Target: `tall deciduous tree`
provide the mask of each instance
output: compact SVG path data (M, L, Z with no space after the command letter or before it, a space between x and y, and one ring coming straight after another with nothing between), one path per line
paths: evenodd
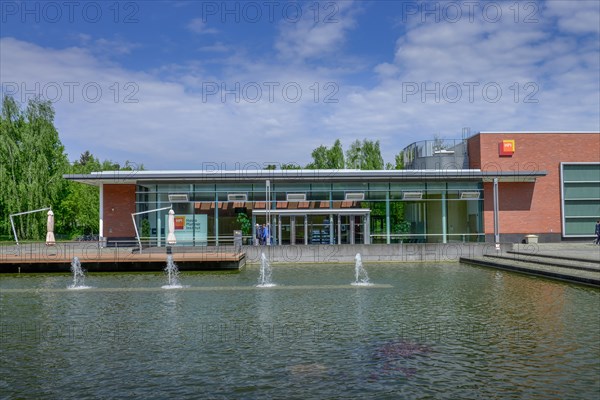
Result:
M313 162L307 165L306 168L311 169L343 169L345 166L344 154L340 140L338 138L330 149L323 145L322 145L315 149L312 153Z
M100 162L88 151L84 152L74 164L70 165L54 125L54 111L50 102L32 99L23 111L12 97L4 96L2 103L2 111L0 115L0 236L12 237L9 214L51 207L55 210L55 230L57 234L65 234L71 237L84 233L98 233L99 195L98 188L64 180L62 175L67 173L76 174L86 174L93 171L114 170L139 170L145 167L127 160L123 167L111 161ZM45 235L47 218L45 213L41 212L14 217L15 226L19 239L42 239Z
M379 141L374 142L364 138L362 142L358 140L352 143L350 148L346 153L346 164L348 168L367 170L377 170L384 169L384 163L381 154Z
M71 181L66 181L64 185L62 195L57 207L56 217L57 231L66 234L71 238L86 234L95 234L99 233L99 188L95 186L87 185ZM126 170L144 170L143 164L139 165L127 160L122 168L119 163L107 160L103 162L93 156L88 149L69 168L69 174L87 174L97 171Z
M50 102L37 99L30 100L25 110L21 109L12 97L5 96L2 103L2 112L0 118L0 232L5 235L11 235L9 215L18 212L34 210L50 206L58 201L64 182L61 175L68 169L68 161L54 125L54 111ZM41 239L46 233L46 217L44 213L36 213L15 217L15 228L20 239Z
M390 163L390 162L386 163L386 170L392 170L394 169L399 170L403 170L404 168L404 154L401 150L399 153L395 155L395 164Z

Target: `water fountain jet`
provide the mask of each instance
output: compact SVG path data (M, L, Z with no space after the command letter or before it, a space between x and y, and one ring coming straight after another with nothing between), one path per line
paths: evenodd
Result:
M360 253L357 253L355 257L355 282L352 283L352 285L357 286L368 286L373 284L369 282L368 275L362 264L362 259Z
M168 284L161 287L164 289L174 289L183 288L179 281L179 270L176 264L173 260L173 256L168 254L167 259L167 264L164 270L168 277Z
M76 290L87 289L91 287L85 285L85 271L82 269L80 261L78 257L74 257L71 264L71 271L73 274L73 284L68 286L68 289L72 289Z
M270 265L264 253L261 253L261 264L259 278L259 283L256 287L272 287L277 285L272 282L272 270Z

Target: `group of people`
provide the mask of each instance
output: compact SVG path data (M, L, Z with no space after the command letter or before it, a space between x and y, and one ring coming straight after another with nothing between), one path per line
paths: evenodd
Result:
M264 245L269 244L269 246L272 242L272 238L270 232L270 224L266 223L268 224L262 224L262 227L260 224L256 224L255 229L255 239L254 243L256 246L259 245Z

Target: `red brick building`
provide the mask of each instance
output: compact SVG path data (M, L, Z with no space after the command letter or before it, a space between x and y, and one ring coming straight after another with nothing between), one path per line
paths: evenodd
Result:
M270 222L275 244L435 243L462 242L520 242L528 235L536 235L541 243L573 239L586 240L593 238L595 221L600 219L600 132L482 132L460 140L436 140L413 143L403 150L405 170L360 171L356 170L215 170L214 167L185 171L116 171L64 176L69 179L100 187L100 236L110 241L137 239L142 236L159 244L165 241L168 209L172 208L182 223L177 230L178 243L194 245L218 244L231 240L233 231L240 228L238 217L243 213L251 221L252 231L244 233L248 239L254 237L256 224Z

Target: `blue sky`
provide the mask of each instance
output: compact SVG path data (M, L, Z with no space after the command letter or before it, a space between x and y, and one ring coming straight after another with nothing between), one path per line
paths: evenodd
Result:
M346 150L355 139L380 140L386 162L411 142L437 137L460 138L463 126L477 131L600 131L600 1L549 1L438 1L307 1L227 1L108 1L40 2L2 1L0 8L0 80L2 92L24 102L37 92L54 102L56 125L71 160L87 149L103 160L143 162L147 169L198 169L215 164L227 169L270 163L309 163L312 149L340 138Z

